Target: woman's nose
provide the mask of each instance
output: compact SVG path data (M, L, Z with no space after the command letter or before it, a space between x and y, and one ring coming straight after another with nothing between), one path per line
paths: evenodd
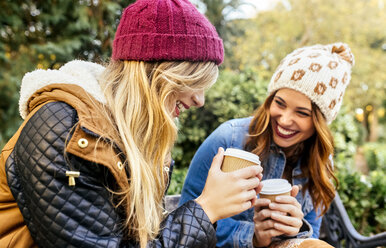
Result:
M279 120L279 124L283 126L288 126L292 124L292 119L293 121L292 114L288 111L284 111L280 117Z
M203 89L202 91L196 92L196 93L192 95L192 100L194 104L194 106L199 107L197 108L204 106L205 102L205 93Z

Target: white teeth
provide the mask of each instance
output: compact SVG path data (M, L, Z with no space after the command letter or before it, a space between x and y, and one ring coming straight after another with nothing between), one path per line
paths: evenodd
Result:
M277 128L278 126L278 130L281 134L286 135L291 135L295 133L297 131L289 131L282 128L278 125Z
M179 101L177 101L176 104L177 108L181 111L179 112L183 112L185 109L184 105Z

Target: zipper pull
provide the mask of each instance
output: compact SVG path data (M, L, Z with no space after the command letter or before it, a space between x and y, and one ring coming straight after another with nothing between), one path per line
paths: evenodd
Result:
M75 186L75 178L80 176L80 172L78 171L66 171L66 176L70 177L69 178L69 186Z

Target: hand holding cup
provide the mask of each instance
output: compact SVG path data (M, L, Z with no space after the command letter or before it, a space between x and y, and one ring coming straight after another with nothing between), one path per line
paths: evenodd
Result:
M273 237L281 235L296 235L299 231L302 224L303 212L302 214L301 206L297 201L295 197L299 190L299 186L291 186L286 179L271 179L262 181L264 186L260 193L260 199L257 200L254 217L255 226L254 245L257 246L268 246L271 242Z
M262 177L262 167L255 163L249 165L243 168L239 166L234 171L224 172L221 168L224 157L224 150L220 147L217 154L214 158L210 169L208 175L206 183L202 193L196 200L197 203L201 205L211 221L213 223L220 219L226 218L240 213L254 206L257 200L257 196L256 192L259 192L262 186L260 180ZM226 155L224 160L227 160L228 155Z

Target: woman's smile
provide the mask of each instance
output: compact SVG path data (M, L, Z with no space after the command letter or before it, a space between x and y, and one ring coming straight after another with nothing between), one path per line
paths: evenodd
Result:
M190 108L187 104L184 103L179 100L177 100L176 103L174 115L174 117L179 117L180 114L184 111Z
M286 129L282 127L276 123L275 128L276 126L275 130L278 136L282 137L283 138L290 138L297 134L298 132L299 131L289 130L291 129Z
M279 146L284 148L292 146L305 140L312 136L315 131L311 116L312 110L311 100L303 94L297 91L286 88L278 90L271 104L270 109L271 126L273 133L273 141Z

